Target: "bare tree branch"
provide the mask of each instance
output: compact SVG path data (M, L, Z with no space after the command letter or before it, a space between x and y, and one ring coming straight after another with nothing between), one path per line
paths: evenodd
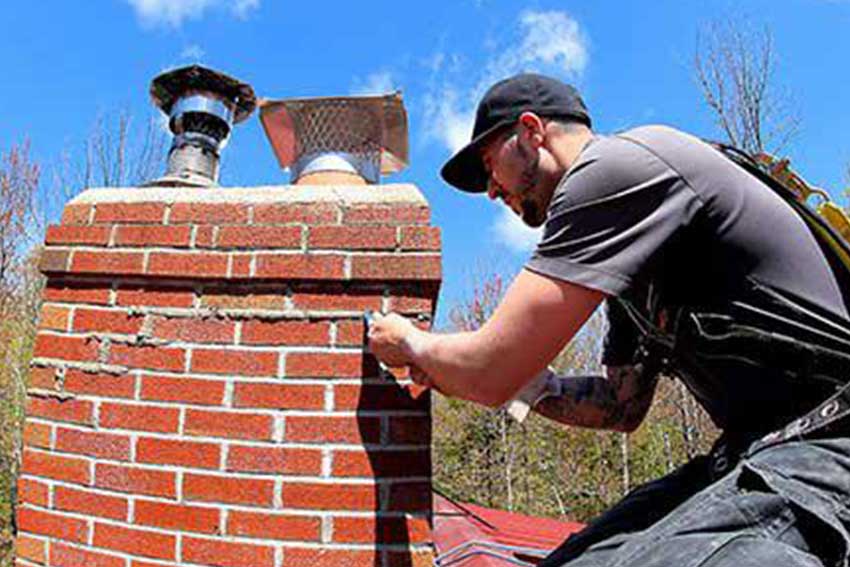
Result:
M698 34L694 62L696 78L703 96L727 142L752 153L765 152L780 153L799 131L799 117L790 107L789 96L780 92L774 82L775 52L772 34L767 27L753 32L737 21L730 20L711 24Z

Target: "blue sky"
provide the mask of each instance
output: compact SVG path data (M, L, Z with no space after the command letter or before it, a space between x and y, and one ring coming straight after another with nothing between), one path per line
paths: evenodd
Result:
M438 177L439 166L467 136L476 99L491 82L524 69L557 75L581 89L599 131L608 132L646 123L667 123L703 136L719 137L694 80L693 58L698 28L714 20L745 17L751 27L766 25L772 30L778 58L774 83L790 93L802 127L789 149L794 165L810 180L840 194L850 157L850 94L846 81L850 51L850 0L726 1L657 0L652 2L440 0L429 2L303 2L260 0L105 0L73 2L9 2L0 13L0 46L5 74L0 95L0 150L29 137L34 155L49 173L63 152L80 145L99 114L127 108L140 121L152 112L147 93L150 80L163 69L199 61L251 83L259 95L274 98L402 90L410 118L411 167L385 181L415 183L432 203L434 223L443 228L445 277L440 313L468 291L475 276L487 271L516 272L528 255L534 239L494 203L450 190ZM256 116L238 128L223 155L223 185L286 183L289 177L279 170Z

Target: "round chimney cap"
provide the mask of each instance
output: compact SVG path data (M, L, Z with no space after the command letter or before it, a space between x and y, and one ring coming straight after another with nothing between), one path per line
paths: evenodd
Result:
M238 123L246 119L256 108L256 96L251 86L225 74L196 64L167 71L154 78L151 84L150 93L155 104L168 115L177 100L189 94L202 92L209 93L223 100L227 104L232 106L234 115L233 122Z

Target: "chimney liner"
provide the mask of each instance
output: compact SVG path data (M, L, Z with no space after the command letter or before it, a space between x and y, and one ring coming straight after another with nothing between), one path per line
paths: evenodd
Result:
M163 73L152 81L150 92L154 102L169 118L169 128L175 136L169 154L166 175L148 184L162 186L216 186L218 181L220 152L227 143L233 125L246 119L254 111L256 100L253 90L250 86L220 72L198 65L192 65Z

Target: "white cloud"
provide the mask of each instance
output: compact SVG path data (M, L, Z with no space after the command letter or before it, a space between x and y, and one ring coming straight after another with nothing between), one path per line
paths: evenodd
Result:
M450 152L454 153L468 143L470 139L474 120L474 110L467 105L460 102L457 91L446 85L440 93L428 93L425 97L425 120L426 136L439 140Z
M356 95L379 95L394 92L397 88L392 74L388 71L380 71L370 74L364 79L355 78L351 94Z
M244 18L252 11L259 7L260 0L126 0L135 11L138 18L143 25L149 27L163 26L175 28L179 28L185 20L200 19L208 9L228 9L235 17Z
M181 51L180 56L181 59L188 59L194 61L200 61L205 55L205 51L199 45L195 44L188 45Z
M506 45L501 46L496 41L489 50L499 54L477 70L463 69L461 63L466 59L456 54L447 54L441 51L434 56L432 70L436 72L441 69L446 58L453 61L455 69L443 74L457 75L455 80L447 80L433 87L425 97L425 136L438 141L453 153L469 141L476 105L486 89L499 80L522 71L536 71L568 79L577 79L582 75L589 61L587 39L578 22L563 11L524 11L519 16L515 27L516 37Z
M491 228L498 242L504 245L515 252L531 252L539 242L542 235L542 228L532 228L524 224L520 217L508 208L502 205L499 210Z

